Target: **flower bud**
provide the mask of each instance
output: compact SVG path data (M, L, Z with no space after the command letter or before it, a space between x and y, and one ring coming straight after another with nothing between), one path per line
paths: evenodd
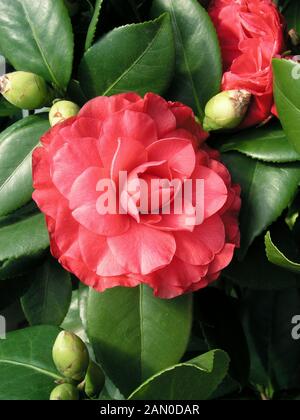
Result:
M105 382L105 376L102 370L97 364L92 361L91 361L89 365L87 373L84 382L84 390L86 395L90 398L98 398L98 397L104 386Z
M70 384L62 384L53 389L53 390L50 396L50 400L79 400L79 393L78 389L74 386Z
M213 97L206 106L205 111L205 116L203 124L203 128L207 131L211 131L223 129L233 129L240 125L246 115L251 98L251 93L245 90L227 90L229 91L224 91Z
M294 29L291 29L288 33L289 37L291 41L292 45L296 47L300 45L300 36L298 32Z
M86 374L88 368L89 362L89 356L88 351L86 346L81 339L72 333L63 331L58 336L55 342L52 353L54 362L59 372L67 378L79 382L83 380Z
M3 75L5 76L0 77L0 92L8 102L21 109L34 110L48 105L51 100L50 92L44 79L35 74L26 72L19 71Z
M69 118L77 115L80 109L78 105L72 102L68 101L57 101L52 107L49 114L49 120L52 127L56 125L57 124L64 122L65 120Z

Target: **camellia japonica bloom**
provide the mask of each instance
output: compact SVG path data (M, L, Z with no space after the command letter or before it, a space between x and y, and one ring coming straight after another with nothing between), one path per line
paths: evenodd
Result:
M236 90L241 89L246 90L254 96L247 115L241 126L245 127L252 126L264 122L271 114L272 107L274 103L273 96L273 82L272 59L284 52L284 20L272 0L211 0L209 12L218 34L221 46L224 71L222 86L222 90Z
M99 291L118 286L133 287L143 283L153 288L156 295L162 298L170 298L203 288L218 278L221 271L231 262L235 248L239 245L238 215L240 208L240 187L232 184L229 172L219 160L219 154L203 144L208 136L196 121L191 109L179 103L171 103L149 92L144 98L132 93L108 97L98 97L87 103L76 116L52 128L41 140L43 146L36 149L33 156L34 199L45 216L50 236L52 253L68 271L72 272L84 283Z

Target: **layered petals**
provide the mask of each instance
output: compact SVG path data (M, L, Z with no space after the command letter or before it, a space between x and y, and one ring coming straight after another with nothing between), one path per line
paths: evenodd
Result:
M191 109L179 103L171 103L156 95L149 93L143 98L133 93L96 98L86 104L77 116L51 129L42 139L42 147L37 148L33 154L34 200L45 215L51 243L51 251L65 269L71 272L85 284L100 292L113 287L135 287L140 284L146 284L153 288L156 295L162 298L170 298L201 289L217 279L224 268L230 263L235 249L239 244L238 216L241 204L239 187L232 184L229 172L220 161L219 153L202 144L208 136L197 122Z
M271 116L272 107L274 103L273 92L272 58L284 52L285 45L284 40L284 19L272 0L213 0L210 5L209 12L217 31L221 45L224 71L222 86L222 90L232 90L243 89L247 90L254 96L246 117L241 126L246 127L259 124Z

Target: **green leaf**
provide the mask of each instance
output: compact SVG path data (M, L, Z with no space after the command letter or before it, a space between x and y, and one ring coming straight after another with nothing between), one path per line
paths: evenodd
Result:
M292 60L274 59L273 62L273 69L275 77L274 86L274 91L275 101L280 120L288 139L293 147L300 153L300 127L299 123L300 113L300 65Z
M11 126L0 134L0 217L8 214L19 208L30 201L33 192L32 181L32 153L39 143L40 138L50 127L47 117L41 116L32 116L21 120Z
M71 304L70 305L69 310L62 324L61 323L61 328L67 331L73 332L74 333L78 336L84 341L87 342L87 338L83 325L80 315L79 290L76 290L72 292Z
M294 340L292 336L292 331L294 327L292 321L295 315L299 314L300 300L300 290L289 289L282 291L263 292L247 291L242 302L243 314L243 321L250 351L251 359L251 381L254 385L264 388L271 397L273 392L278 390L299 389L300 363L300 341Z
M237 151L249 157L267 162L280 163L286 163L300 160L300 156L290 144L288 141L286 136L279 123L274 124L242 131L237 134L232 136L221 145L220 152Z
M90 292L88 307L88 335L98 361L103 367L105 371L122 393L127 396L138 386L152 375L178 362L184 353L186 349L190 332L192 316L192 296L185 296L171 300L162 300L154 297L151 289L144 285L134 288L117 288L109 290L104 293Z
M142 95L148 92L161 93L167 88L173 74L175 52L171 22L169 16L165 15L157 20L140 24L129 25L115 29L105 36L86 52L80 66L79 80L85 94L89 97L104 95L108 96L129 91L137 92Z
M284 254L275 244L272 239L271 234L272 233L268 232L265 237L265 242L267 258L271 263L276 265L289 271L296 274L300 274L300 263L293 261ZM292 235L291 233L291 238L286 239L292 241ZM299 287L300 285L300 278L299 280Z
M42 257L49 246L49 238L45 223L44 215L37 213L33 213L26 216L12 216L3 220L0 224L0 280L5 280L21 274L30 269L34 263Z
M49 400L50 393L55 386L55 382L63 379L58 373L52 360L52 348L56 338L60 331L57 327L42 326L24 329L8 334L7 339L0 341L0 376L2 379L0 382L0 400Z
M256 239L250 248L244 260L240 261L235 260L224 272L224 275L232 281L238 286L254 290L281 290L300 287L300 280L296 275L274 265L268 261L265 251L264 237L263 236Z
M71 77L73 57L73 36L71 22L63 0L13 0L1 0L0 5L0 50L6 58L13 66L17 70L27 71L38 74L62 90L66 88Z
M31 279L24 277L18 277L4 281L0 281L0 312L20 299L29 288L31 284Z
M195 306L194 324L197 329L197 335L205 340L207 347L207 351L213 348L219 348L227 353L231 359L230 376L242 385L247 383L249 375L250 363L248 349L246 340L241 323L238 316L238 307L237 300L228 296L221 291L215 288L207 288L195 294L194 298ZM238 354L235 349L239 349Z
M28 278L31 279L31 286L21 299L22 307L25 315L30 325L53 325L60 326L67 314L70 306L72 294L72 286L70 274L63 269L54 259L49 257L45 262L27 275Z
M269 227L273 222L277 220L282 213L291 203L295 197L300 179L300 164L293 163L287 164L271 164L252 159L238 153L232 152L223 155L223 160L229 169L233 177L234 182L240 184L242 189L242 209L240 219L241 235L241 249L239 253L240 257L243 258L254 239Z
M3 98L5 97L1 97L0 100L0 117L7 117L15 115L19 113L20 111L21 110L17 108L12 105Z
M175 75L170 89L169 96L176 101L180 101L192 107L197 115L202 119L204 118L204 110L207 102L216 94L220 91L222 72L221 54L218 40L215 29L208 14L197 0L154 0L152 13L155 17L164 12L169 12L172 19L172 23L175 37L176 47L176 58Z
M295 29L299 34L300 32L300 5L298 1L294 0L295 1L290 1L287 7L284 12L284 15L287 21L288 27L290 29Z
M94 39L100 14L102 5L103 4L103 0L96 0L96 2L94 12L88 31L85 46L85 50L87 50L92 46Z
M225 377L227 373L229 365L229 358L226 353L220 350L215 350L198 357L190 361L171 367L157 374L149 379L130 395L129 400L207 400L217 388Z

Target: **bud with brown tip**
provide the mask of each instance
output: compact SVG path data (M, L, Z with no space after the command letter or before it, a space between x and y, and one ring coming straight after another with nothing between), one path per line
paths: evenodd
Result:
M207 104L205 110L205 116L203 126L204 130L208 131L212 131L224 129L233 129L240 125L246 115L251 98L251 93L245 90L227 90L229 91L224 91L213 97Z
M51 102L51 93L44 79L35 74L21 71L5 74L4 76L0 77L0 92L8 102L21 109L32 110L41 108L47 105Z
M62 100L64 101L59 101L55 102L50 111L49 116L49 120L52 127L58 124L63 122L67 119L77 115L80 109L78 105L70 101L66 101Z

